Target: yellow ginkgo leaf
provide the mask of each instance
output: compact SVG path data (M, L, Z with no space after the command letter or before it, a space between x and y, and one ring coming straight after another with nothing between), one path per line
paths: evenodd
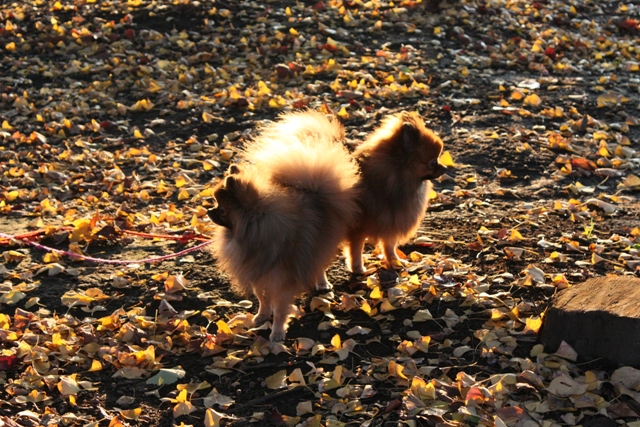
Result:
M597 97L597 108L601 108L609 106L614 106L618 104L622 101L621 96L614 93L609 92L604 94Z
M510 236L507 240L511 242L518 242L524 240L523 236L521 234L518 230L514 229L514 231L513 229Z
M228 338L232 339L234 335L228 324L223 320L218 320L216 323L217 329L218 327L217 332L216 334L219 340L223 341Z
M333 337L331 340L331 345L335 348L339 349L341 346L341 339L339 335L337 334L333 336Z
M524 100L524 105L531 106L539 106L541 102L541 101L540 97L536 94L529 94Z
M374 286L370 294L370 298L373 299L381 299L383 298L383 294L378 286Z
M176 402L186 402L188 397L188 391L185 389L187 388L182 388L180 392L176 398Z
M426 381L418 376L414 376L411 382L410 389L413 395L424 401L425 400L434 400L436 397L436 391L434 385L430 382L427 383Z
M443 165L449 167L455 167L456 165L449 151L444 151L440 157L439 162Z
M142 408L136 408L134 409L124 410L120 410L120 414L123 418L131 420L137 420L139 416L140 416L142 412Z
M405 379L407 379L406 375L403 373L405 368L404 367L404 366L392 360L391 360L387 366L389 375L400 378Z
M152 93L155 93L163 89L163 86L160 86L156 81L152 80L149 82L149 86L147 88L148 91Z
M222 424L220 424L220 420L225 417L225 415L216 411L215 410L211 408L207 408L205 415L204 423L205 427L218 427Z
M519 101L523 99L524 99L525 95L524 94L521 90L516 90L511 93L511 99L515 101Z
M380 309L383 313L392 311L397 309L398 308L394 306L385 298L380 306Z
M12 202L12 201L16 200L19 195L19 191L15 190L13 190L5 193L5 197L8 201Z
M153 102L147 99L137 101L132 107L129 108L133 111L142 112L151 110L154 106Z
M607 143L604 141L600 141L599 150L598 148L597 154L602 157L610 157L611 155L608 149Z
M45 254L43 258L43 261L46 263L52 263L60 261L60 257L59 255L55 253L50 252L46 254Z
M620 186L631 189L640 189L640 179L637 175L629 174L625 180Z
M269 106L272 108L281 108L280 104L278 102L275 98L273 98L269 100Z
M530 333L537 334L539 330L542 325L542 318L539 316L534 316L526 319L525 327L523 332L526 333Z
M282 388L286 387L287 371L285 370L281 370L270 376L265 379L265 383L268 388L273 390Z
M177 188L181 188L187 184L186 178L182 175L179 175L177 178L176 176L175 185Z
M88 372L93 372L100 371L103 369L103 365L102 364L99 360L93 359L92 362L92 364Z
M203 112L202 115L203 120L205 123L209 123L216 117L207 112Z

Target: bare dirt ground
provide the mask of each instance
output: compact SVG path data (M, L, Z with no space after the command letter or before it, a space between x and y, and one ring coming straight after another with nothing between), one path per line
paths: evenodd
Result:
M620 2L518 1L460 1L452 6L410 1L245 2L145 1L99 2L77 1L16 2L0 6L0 122L0 232L12 236L43 229L36 240L45 245L104 259L139 260L173 253L197 244L190 235L210 236L214 228L206 216L212 187L259 122L294 108L315 108L341 117L351 142L358 143L387 113L416 109L443 138L454 168L434 185L437 194L416 238L401 248L410 264L399 272L380 270L369 278L351 277L338 257L329 269L334 292L305 296L282 346L268 344L269 329L251 329L247 321L257 309L232 291L209 252L201 251L154 264L112 265L80 261L2 239L4 281L0 288L0 425L285 425L330 426L349 425L638 425L640 403L610 380L616 367L607 361L576 360L537 345L537 336L551 297L559 290L598 275L638 275L640 241L638 157L639 57L638 5ZM126 231L185 237L181 240L146 239ZM377 252L368 246L369 266L379 265Z

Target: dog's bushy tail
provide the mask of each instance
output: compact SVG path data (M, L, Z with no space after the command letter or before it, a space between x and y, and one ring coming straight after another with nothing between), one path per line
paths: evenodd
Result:
M344 129L337 120L313 111L306 111L285 114L278 120L263 127L257 137L247 145L244 154L245 160L252 164L275 184L305 192L316 193L329 203L335 213L347 220L355 217L357 210L355 187L358 180L358 167L342 143L344 136Z

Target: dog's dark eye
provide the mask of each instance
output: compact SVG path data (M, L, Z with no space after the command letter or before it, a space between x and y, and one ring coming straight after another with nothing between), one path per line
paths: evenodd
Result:
M438 159L433 159L428 163L429 167L434 168L436 168L438 164Z

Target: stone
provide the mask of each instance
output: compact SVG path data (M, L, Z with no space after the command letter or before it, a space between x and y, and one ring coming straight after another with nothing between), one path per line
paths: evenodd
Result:
M556 352L562 341L571 345L580 357L587 359L602 358L620 365L632 366L640 368L640 279L626 276L608 276L591 279L562 291L555 297L545 317L539 338L548 352Z

